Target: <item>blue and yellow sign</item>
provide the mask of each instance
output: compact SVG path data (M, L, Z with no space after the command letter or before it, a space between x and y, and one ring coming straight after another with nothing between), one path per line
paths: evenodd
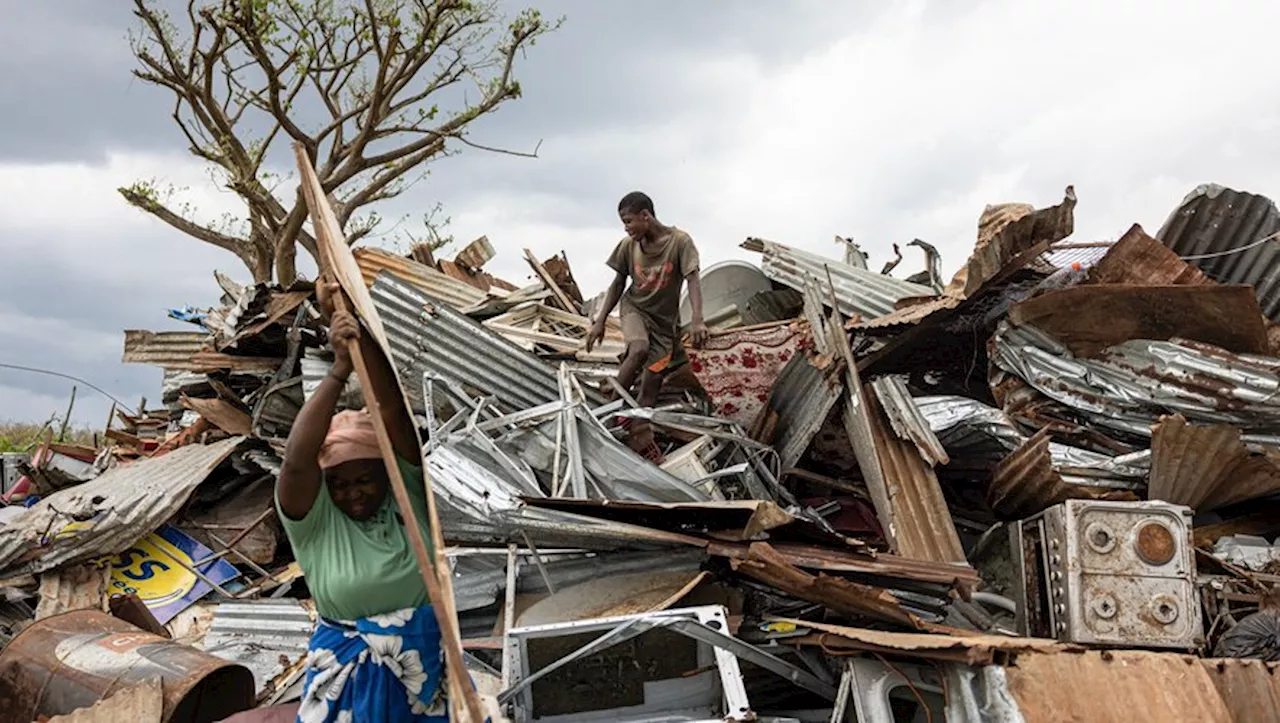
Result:
M192 567L214 583L223 584L239 574L235 567L221 558L204 563L197 567L195 562L211 557L212 551L176 528L167 525L139 540L130 549L110 559L112 594L137 594L160 623L165 624L179 613L211 592L213 588L191 571Z

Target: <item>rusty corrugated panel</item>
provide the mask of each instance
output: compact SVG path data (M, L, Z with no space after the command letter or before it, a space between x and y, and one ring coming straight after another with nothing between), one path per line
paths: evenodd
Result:
M1199 512L1207 511L1267 495L1280 489L1280 455L1270 454L1252 455L1242 441L1240 429L1226 425L1192 426L1181 415L1160 418L1152 433L1152 465L1148 495L1150 499L1157 499L1188 506Z
M1023 380L1045 396L1072 409L1096 425L1146 437L1159 416L1178 413L1195 422L1229 424L1240 428L1250 441L1280 444L1276 431L1280 426L1280 360L1269 357L1233 354L1216 347L1189 341L1156 341L1135 339L1111 347L1096 358L1078 358L1053 338L1033 327L1014 325L1002 320L994 335L991 359L995 365Z
M1179 255L1219 282L1252 285L1255 289L1262 309L1272 321L1280 321L1280 241L1275 237L1280 231L1280 213L1272 200L1263 196L1234 190L1215 184L1205 184L1193 190L1170 216L1157 234L1159 240Z
M1063 202L1056 206L1026 212L1025 204L1004 204L997 206L988 206L979 222L979 239L974 251L964 268L958 273L945 290L946 295L967 298L972 296L989 281L999 275L1014 258L1042 244L1057 242L1070 236L1074 228L1074 209L1077 201L1074 189L1069 185L1065 190ZM1008 214L1003 211L1016 207L1017 213Z
M953 309L959 306L964 299L954 296L939 296L925 299L901 308L877 318L852 324L850 328L859 330L890 329L894 327L915 325L936 312Z
M1230 710L1198 658L1186 655L1132 651L1090 651L1082 653L1032 654L1019 656L1015 664L1006 668L1008 688L1015 699L1026 723L1059 723L1065 720L1093 723L1130 723L1136 720L1156 722L1236 723Z
M193 332L158 332L143 330L125 330L123 363L132 363L149 364L175 370L191 370L195 368L192 360L195 355L209 348L211 338L207 333Z
M71 713L50 718L46 723L159 723L162 719L164 698L161 680L157 678L141 682L117 692L90 706Z
M1241 659L1204 659L1201 663L1233 716L1234 723L1247 723L1280 720L1280 663Z
M1067 499L1137 499L1131 492L1118 491L1107 487L1072 484L1065 481L1059 472L1054 469L1050 452L1050 438L1047 430L1042 430L999 463L993 473L987 492L987 501L991 508L1007 519L1020 519L1030 516Z
M830 359L817 358L807 353L796 353L783 369L770 392L768 399L757 420L751 427L754 439L772 444L779 454L781 470L790 469L798 463L825 422L841 395L843 385L834 371L838 369Z
M465 282L456 280L432 268L423 265L413 260L395 255L379 249L365 247L353 251L366 286L372 286L379 272L388 271L432 297L456 308L466 308L483 302L488 296L485 292Z
M886 376L874 380L871 384L894 430L901 439L912 441L916 445L920 453L931 466L950 463L950 459L941 442L932 430L928 421L921 412L902 378L897 376Z
M816 281L822 288L826 288L829 270L841 314L855 318L874 318L893 312L897 300L908 297L932 296L932 289L847 264L841 261L762 239L751 238L742 244L743 249L763 253L762 270L767 277L798 291L803 291L809 281Z
M882 471L884 488L883 495L872 494L882 526L895 552L900 556L936 562L964 563L966 558L948 507L932 465L923 457L916 441L904 438L896 434L874 389L868 384L862 396L866 403L863 413L869 422L874 448Z
M138 539L157 528L181 509L197 486L245 440L242 436L207 445L192 444L156 458L147 458L112 468L89 482L54 493L0 528L0 575L35 574L73 562L121 552Z
M1175 253L1155 239L1146 234L1140 225L1134 224L1112 247L1108 253L1091 269L1088 278L1091 284L1198 285L1215 283L1198 269L1184 261Z

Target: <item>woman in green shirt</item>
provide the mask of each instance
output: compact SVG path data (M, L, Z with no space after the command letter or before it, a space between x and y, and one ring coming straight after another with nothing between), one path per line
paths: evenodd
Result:
M353 340L369 350L364 357L374 363L384 358L360 332L358 321L348 312L333 312L329 302L338 285L322 283L318 290L322 308L331 320L329 336L336 364L300 412L290 433L276 491L277 510L321 617L311 642L299 722L448 721L440 632L405 529L406 519L389 491L389 482L369 414L365 410L335 413L337 402L353 369L348 348ZM428 520L417 439L402 421L408 417L392 371L383 363L370 369L370 381L381 400L389 400L382 410L419 525Z

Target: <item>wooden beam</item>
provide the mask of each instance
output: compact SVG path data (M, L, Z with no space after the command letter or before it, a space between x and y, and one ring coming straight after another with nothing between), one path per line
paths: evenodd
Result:
M367 410L372 420L395 498L406 521L406 529L442 635L442 645L447 664L450 704L460 715L450 716L473 723L481 723L485 718L475 687L463 682L468 680L464 659L448 563L444 556L444 546L433 491L427 466L418 460L422 467L432 541L429 549L410 501L381 409L381 404L373 390L366 361L358 343L350 345L350 354L365 397ZM295 142L294 150L324 272L334 277L350 300L355 313L386 358L390 360L388 340L360 271L303 145ZM334 301L341 307L346 307L341 293Z

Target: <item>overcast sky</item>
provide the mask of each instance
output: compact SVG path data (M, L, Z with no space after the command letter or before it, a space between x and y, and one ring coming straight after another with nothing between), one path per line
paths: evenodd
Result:
M948 276L966 259L985 203L1056 204L1069 183L1078 189L1076 241L1113 239L1136 221L1153 233L1186 192L1212 181L1268 195L1280 193L1280 85L1272 31L1280 22L1280 2L1257 0L1211 3L1182 1L898 2L840 4L828 1L544 0L544 12L568 17L561 31L540 41L518 69L525 96L476 126L474 140L529 149L542 141L537 161L470 152L443 162L404 201L422 212L441 201L460 240L486 234L500 253L490 269L516 283L529 276L519 250L529 246L542 258L565 249L588 295L605 285L604 258L622 232L614 212L619 196L635 188L651 193L662 219L690 231L705 262L750 256L736 248L746 236L759 236L835 255L834 234L855 236L879 267L893 243L920 237L940 247ZM234 199L210 186L170 120L167 94L133 80L126 34L134 23L125 0L0 1L0 241L6 253L0 295L0 361L82 376L129 401L159 397L159 370L119 364L124 328L185 329L165 317L167 308L215 302L214 268L245 278L236 258L182 236L124 204L114 188L152 176L190 187L189 200L210 211L234 210ZM0 418L42 420L65 406L71 382L0 369ZM77 419L101 427L109 404L82 387ZM899 269L904 276L922 268L914 254Z

